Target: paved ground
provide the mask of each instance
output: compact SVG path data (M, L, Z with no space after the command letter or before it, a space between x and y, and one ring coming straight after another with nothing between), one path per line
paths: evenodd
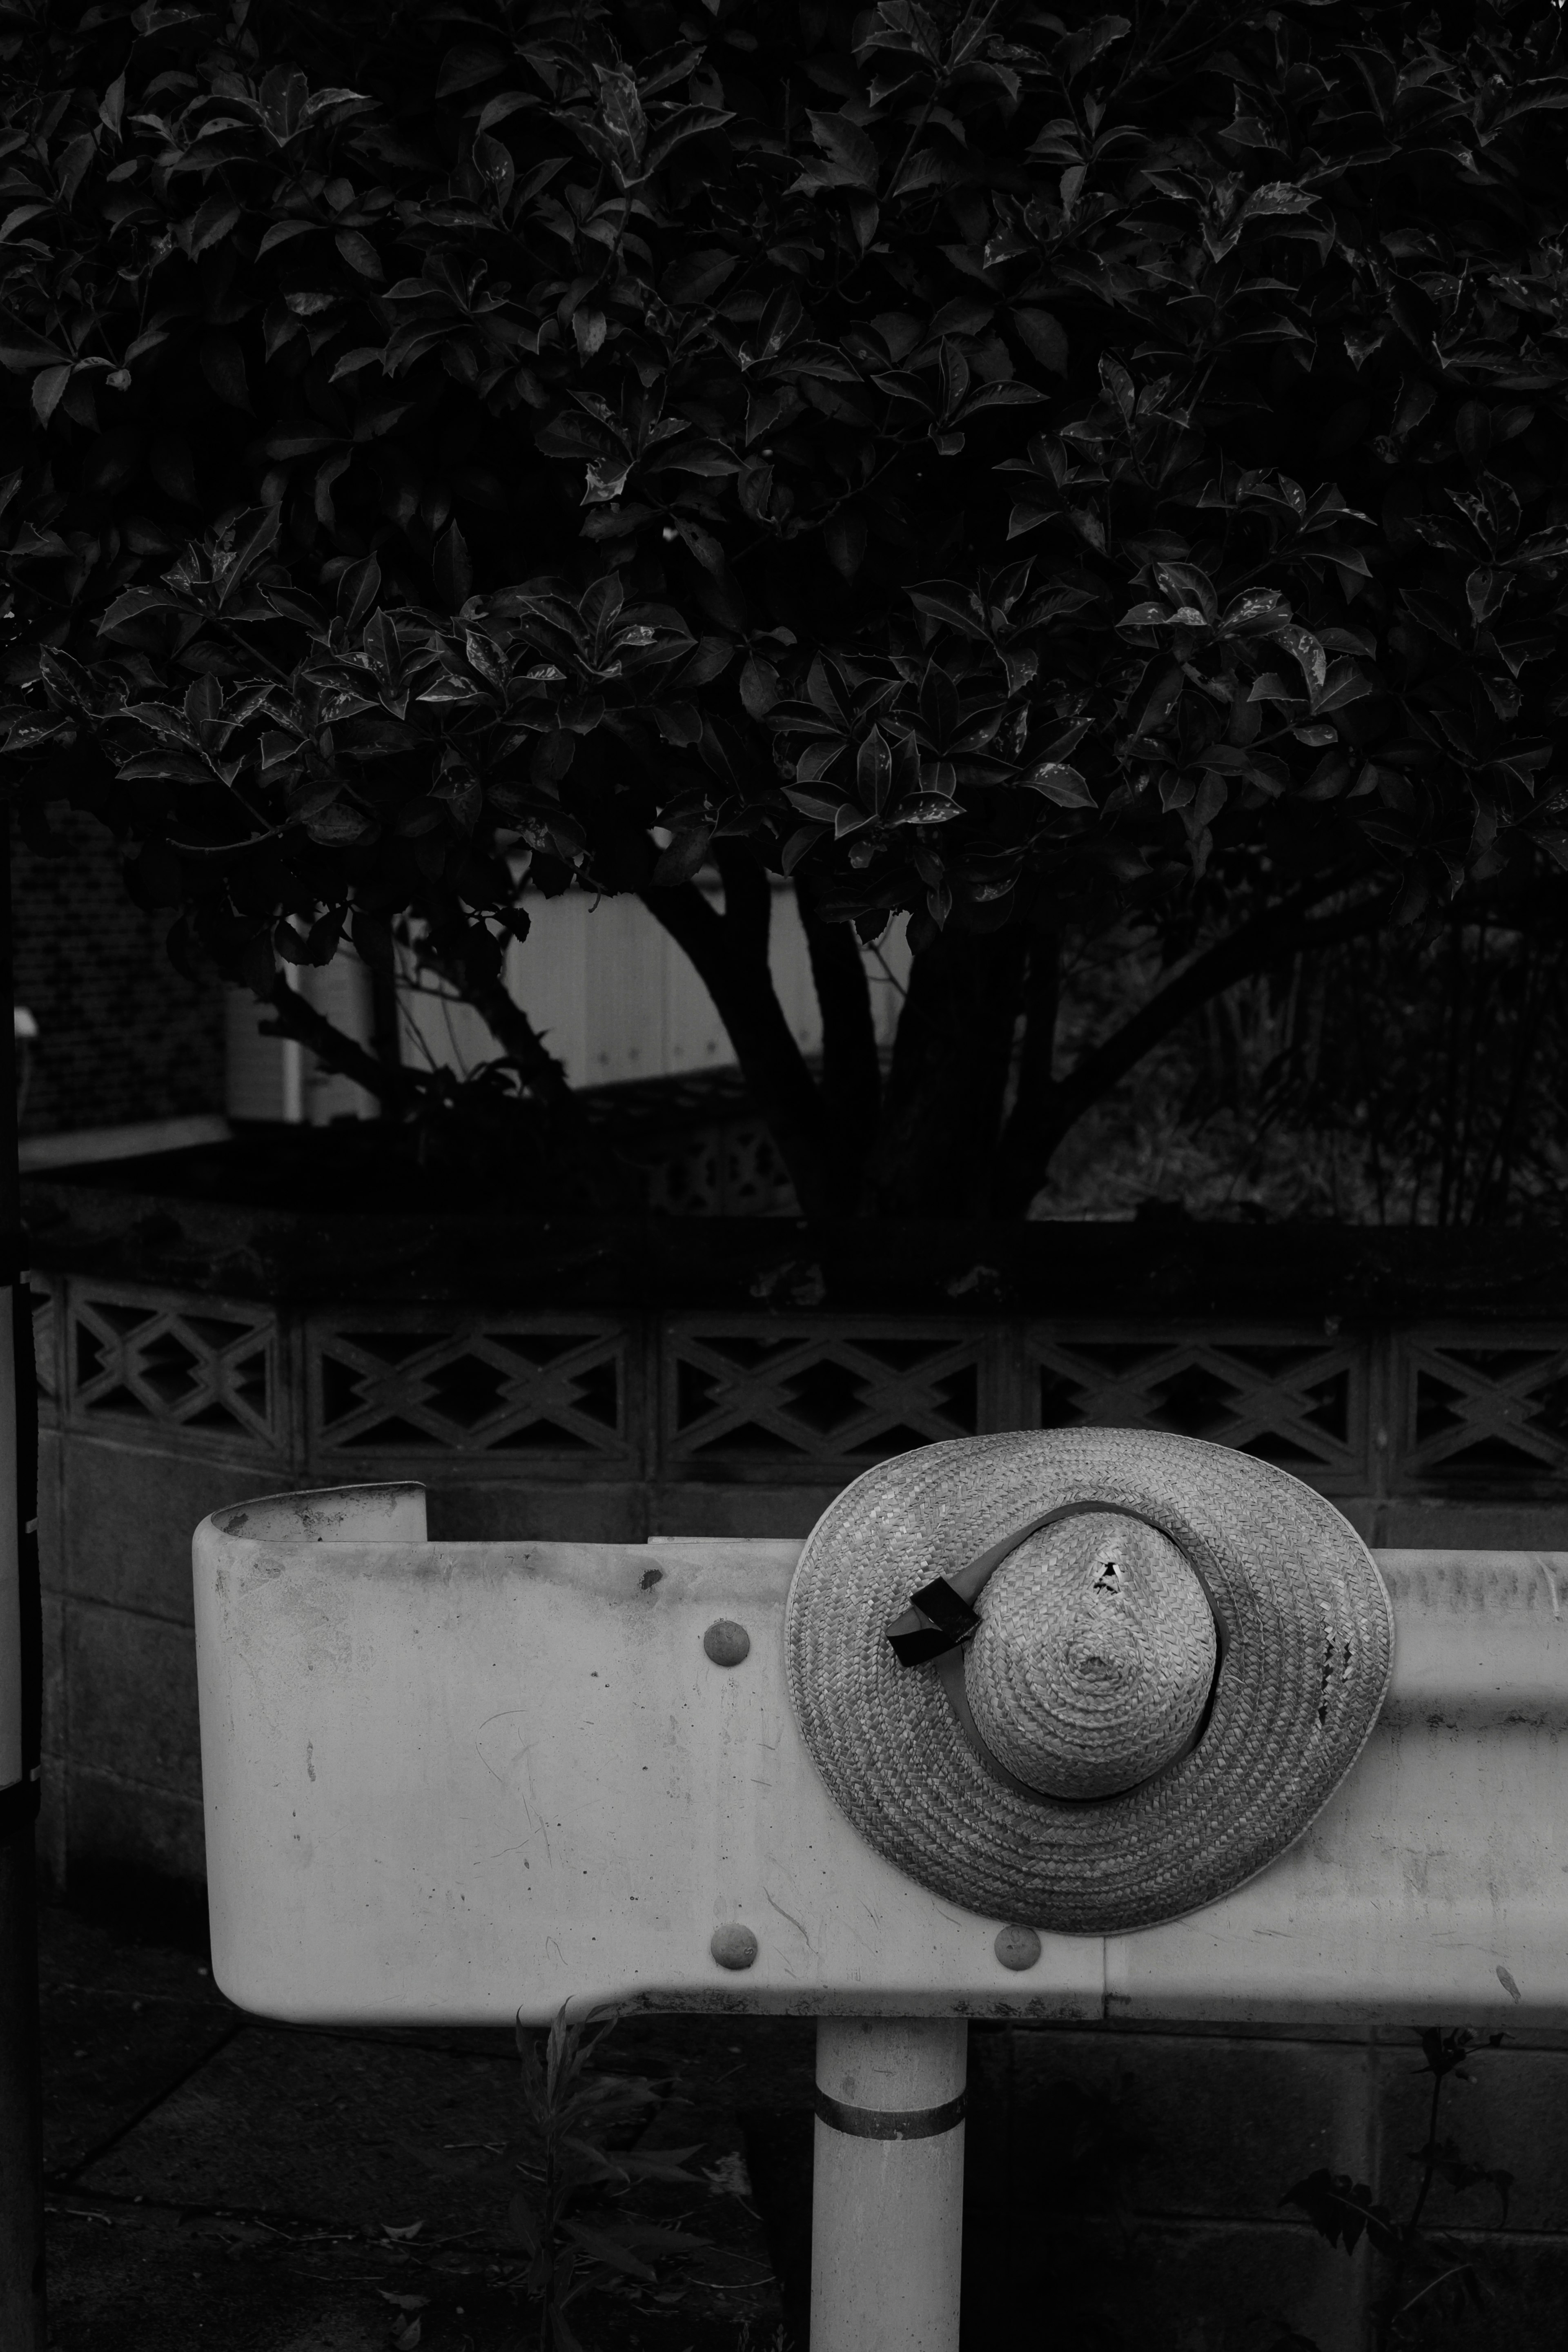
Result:
M523 2264L494 2157L516 2127L521 2086L510 2036L481 2033L331 2033L282 2029L241 2017L215 1989L198 1951L55 1909L42 1919L51 2343L65 2352L533 2352L538 2338L514 2288ZM1026 2042L979 2027L971 2032L963 2342L967 2352L1059 2342L1076 2352L1303 2352L1304 2332L1327 2352L1355 2352L1366 2343L1366 2248L1351 2263L1279 2208L1281 2189L1331 2153L1348 2073L1365 2074L1369 2053L1340 2044L1060 2032ZM690 2148L697 2186L644 2189L646 2215L701 2235L679 2299L580 2305L575 2315L584 2352L806 2352L814 2032L809 2022L720 2019L626 2021L604 2047L605 2068L658 2083L662 2096L641 2147ZM1486 2305L1458 2321L1436 2304L1416 2341L1445 2352L1568 2352L1568 2144L1561 2102L1568 2050L1488 2052L1454 2112L1459 2139L1516 2175L1511 2231L1466 2242L1488 2279ZM1419 2136L1422 2081L1404 2043L1376 2051L1392 2173Z
M507 2225L508 2189L479 2178L512 2129L519 2096L517 2055L505 2033L338 2034L280 2029L245 2019L226 2003L195 1953L133 1940L58 1908L44 1914L42 1940L51 2343L64 2352L531 2352L536 2337L512 2290L523 2260ZM641 2146L692 2147L701 2188L647 2189L648 2211L709 2239L677 2303L580 2305L577 2324L587 2352L773 2352L784 2311L774 2265L792 2273L791 2305L798 2298L802 2221L799 2186L809 2144L812 2029L784 2023L661 2020L623 2024L603 2054L606 2067L658 2080L667 2092ZM765 2164L790 2176L772 2183L772 2247L747 2173L745 2133L767 2115Z

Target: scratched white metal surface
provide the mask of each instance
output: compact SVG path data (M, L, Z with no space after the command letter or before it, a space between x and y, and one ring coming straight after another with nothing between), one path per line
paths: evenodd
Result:
M1246 1889L1185 1921L1120 1939L1047 1937L1037 1966L1011 1975L992 1949L997 1926L925 1894L877 1856L836 1811L795 1729L783 1669L783 1612L797 1543L749 1541L623 1546L426 1543L419 1490L386 1487L268 1503L203 1523L194 1549L214 1971L230 1999L258 2013L312 2022L546 2021L565 1999L688 2009L1210 2019L1568 2021L1568 1555L1394 1552L1379 1556L1397 1612L1394 1684L1380 1727L1351 1778L1303 1841ZM710 1664L701 1636L721 1616L746 1625L752 1653L738 1669ZM709 1956L713 1928L743 1923L759 1939L755 1966L730 1973Z

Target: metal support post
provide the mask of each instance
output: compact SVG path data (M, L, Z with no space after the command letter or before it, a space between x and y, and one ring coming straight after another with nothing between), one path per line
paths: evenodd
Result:
M817 2035L811 2324L812 2352L958 2352L968 2025L961 2019L866 2019L823 2017Z

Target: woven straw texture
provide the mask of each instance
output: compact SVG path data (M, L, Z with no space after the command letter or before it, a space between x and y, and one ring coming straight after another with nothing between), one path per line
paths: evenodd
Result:
M964 1685L978 1730L1000 1763L1036 1790L1076 1801L1121 1791L1147 1778L1179 1755L1198 1724L1212 1685L1216 1652L1214 1619L1201 1583L1171 1540L1138 1520L1099 1511L1036 1532L1002 1563L984 1588L982 1627L966 1652Z
M829 1507L807 1540L791 1587L785 1648L792 1697L804 1737L837 1803L867 1842L923 1886L983 1916L1064 1933L1114 1934L1158 1924L1201 1908L1247 1882L1298 1838L1333 1794L1373 1727L1392 1673L1393 1629L1389 1601L1371 1555L1333 1506L1274 1465L1199 1441L1142 1432L1077 1430L961 1440L923 1448L868 1470ZM1196 1746L1126 1792L1079 1802L1015 1790L990 1770L966 1742L932 1667L901 1667L884 1634L914 1590L935 1576L949 1576L1042 1512L1065 1507L1124 1512L1164 1532L1201 1583L1219 1628L1221 1656L1210 1718Z

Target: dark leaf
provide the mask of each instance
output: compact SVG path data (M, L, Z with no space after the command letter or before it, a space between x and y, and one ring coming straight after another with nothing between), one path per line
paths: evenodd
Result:
M1067 81L1074 79L1111 47L1124 39L1132 27L1125 16L1106 14L1058 42L1052 54L1057 69Z
M1333 2174L1321 2168L1288 2191L1279 2202L1298 2208L1331 2245L1342 2245L1346 2252L1353 2252L1363 2233L1378 2252L1396 2254L1402 2243L1400 2233L1386 2208L1374 2201L1372 2190L1363 2183L1354 2183L1349 2176Z
M212 783L213 772L206 762L194 753L169 746L154 751L140 754L125 761L120 767L119 774L124 780L165 779L199 783Z
M1061 761L1042 761L1019 778L1020 782L1059 805L1068 808L1085 807L1093 808L1096 804L1081 773L1074 768Z
M864 560L868 538L867 525L864 517L851 509L841 509L829 519L824 532L825 541L832 566L847 580L853 580Z
M338 592L338 609L350 633L357 629L374 606L381 586L381 567L374 552L358 563L348 567L340 579Z
M74 371L69 364L44 368L34 377L31 394L31 406L40 425L47 426L72 381Z
M55 343L8 322L0 322L0 363L11 372L30 373L37 368L64 362L68 355Z
M238 410L252 414L252 403L247 383L244 355L237 336L221 331L205 336L201 344L198 356L203 374L221 401Z
M772 664L752 656L744 664L740 681L740 693L744 707L752 717L761 719L773 709L779 698L778 674Z
M385 274L374 247L363 234L356 230L342 229L335 233L334 242L341 256L357 274L374 281L381 281Z
M479 85L491 79L502 69L505 60L497 49L473 43L459 43L447 52L437 79L434 94L437 100L445 99Z
M352 845L364 839L374 830L373 822L363 812L343 800L337 800L306 818L305 828L312 840L325 846L337 847Z
M432 562L433 575L437 594L448 611L457 612L471 593L473 583L472 565L466 540L458 524L454 520L437 543Z
M818 145L851 184L869 192L878 185L880 166L875 144L865 131L843 115L810 112L808 119Z
M1020 338L1037 361L1052 373L1066 376L1068 362L1068 343L1065 331L1051 314L1042 310L1024 308L1013 311L1013 322Z
M566 729L558 729L543 736L532 756L530 773L536 784L552 785L563 779L573 763L576 746L574 734Z
M188 225L186 239L188 250L193 259L222 241L240 219L240 207L226 195L216 194L205 201Z
M933 583L930 588L907 592L917 610L931 618L954 627L968 637L987 641L988 632L983 620L967 595L945 583Z
M710 827L700 825L678 833L658 857L654 866L651 879L654 887L667 887L686 882L700 870L707 856L710 835Z
M666 273L658 289L663 300L673 305L702 305L732 274L737 265L735 255L721 249L695 252L678 260Z

